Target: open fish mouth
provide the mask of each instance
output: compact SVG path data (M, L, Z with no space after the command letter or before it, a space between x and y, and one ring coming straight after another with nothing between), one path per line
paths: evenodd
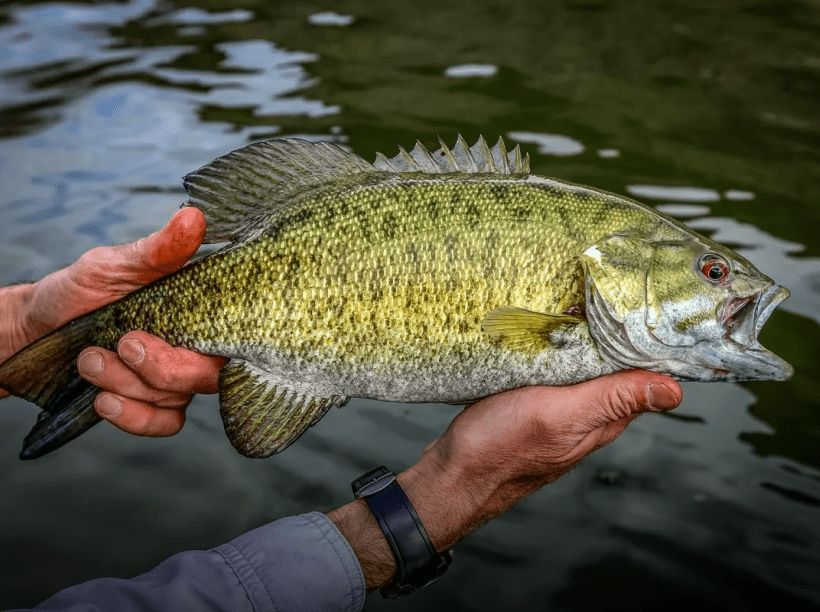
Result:
M794 371L792 366L760 344L758 336L762 328L776 307L790 295L789 289L773 284L755 297L736 299L727 305L723 319L727 332L726 337L741 353L746 363L746 375L738 378L740 380L770 379L777 380L785 380L791 377Z
M758 336L763 326L777 306L791 295L789 290L782 286L772 285L763 291L756 297L738 298L728 303L721 318L726 328L728 336L735 342L749 348L762 348L758 341Z

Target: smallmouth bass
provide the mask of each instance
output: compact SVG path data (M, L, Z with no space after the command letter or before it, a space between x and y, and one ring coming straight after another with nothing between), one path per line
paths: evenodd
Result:
M532 385L569 385L621 369L645 368L688 381L786 380L793 368L758 343L757 336L766 319L788 293L741 256L640 203L596 189L532 175L518 147L508 153L502 139L491 149L482 138L471 148L460 137L454 147L430 152L421 145L390 159L379 153L373 165L330 144L283 139L257 143L219 158L183 179L190 205L202 209L208 223L206 242L229 242L227 246L134 293L71 322L27 346L0 366L0 386L42 407L39 419L25 441L21 459L35 458L52 451L100 421L92 406L97 389L76 374L78 352L93 344L113 350L122 334L139 328L174 345L231 359L219 375L220 412L231 444L245 456L265 457L283 450L334 406L342 407L353 396L395 401L464 403L511 388Z

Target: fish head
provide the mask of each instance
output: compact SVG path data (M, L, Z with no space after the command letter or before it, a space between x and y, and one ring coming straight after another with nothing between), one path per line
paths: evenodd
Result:
M776 306L790 295L788 290L776 284L742 256L725 247L701 237L659 241L633 235L612 235L589 247L580 257L586 276L586 312L591 333L603 357L621 368L643 368L668 374L680 380L716 381L763 380L787 380L794 371L789 364L759 343L758 334Z

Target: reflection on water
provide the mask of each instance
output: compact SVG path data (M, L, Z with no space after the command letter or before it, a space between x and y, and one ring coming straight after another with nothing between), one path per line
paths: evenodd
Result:
M817 95L820 91L820 11L798 2L703 6L567 1L538 12L532 5L462 0L426 8L392 0L366 4L242 3L231 1L64 3L32 1L0 5L0 284L40 277L96 245L129 241L158 229L184 199L180 178L218 155L264 137L291 136L335 141L367 158L421 142L506 135L530 154L534 171L636 197L731 246L793 292L762 331L762 343L795 364L796 376L786 383L685 385L685 403L671 417L647 416L573 472L473 535L456 550L456 561L444 580L404 602L411 609L493 610L682 608L746 609L768 596L793 609L818 607L820 562L820 404L820 269ZM265 461L246 460L229 448L212 397L196 398L184 433L170 440L139 440L102 425L63 449L32 464L16 461L20 443L35 419L34 407L16 399L3 401L0 453L0 545L0 607L33 604L60 587L99 575L134 575L181 549L213 546L270 519L347 502L351 478L378 464L404 469L446 427L458 408L436 405L396 405L358 399L330 414L286 453ZM385 609L392 604L371 597L367 609Z
M597 152L598 156L604 158L615 158L620 156L620 151L613 149L599 149Z
M709 214L711 210L710 207L703 205L675 203L669 203L656 205L655 208L662 213L677 217L684 217L682 218L701 216Z
M198 8L191 7L181 9L159 17L154 22L155 24L168 23L187 26L198 24L213 24L235 22L247 22L252 20L254 16L253 12L243 9L235 9L223 12L213 13ZM190 35L196 30L187 29L186 33Z
M752 200L755 198L755 194L751 192L747 191L731 189L724 192L724 197L729 200L743 201L746 200Z
M480 77L488 77L496 75L498 71L497 65L489 64L463 64L448 67L443 74L448 77L455 78Z
M545 155L564 156L571 156L581 154L585 148L583 144L577 140L564 135L554 134L541 134L532 132L518 131L509 133L510 138L521 143L532 143L537 145L538 149L538 153Z
M720 195L716 190L701 187L685 186L678 187L674 186L640 185L628 185L626 188L629 193L636 198L640 198L662 200L677 200L689 202L712 202L720 200Z
M313 14L308 17L308 21L311 25L328 26L347 26L353 23L355 18L351 15L343 15L330 11L321 12Z

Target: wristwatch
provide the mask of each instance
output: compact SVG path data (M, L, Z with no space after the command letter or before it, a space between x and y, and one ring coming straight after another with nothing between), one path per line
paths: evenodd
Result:
M452 561L452 549L440 555L433 545L410 501L397 481L395 474L385 467L381 466L359 477L351 483L355 499L364 498L376 518L395 557L397 568L396 580L379 591L384 597L394 599L406 596L428 585L444 574Z

